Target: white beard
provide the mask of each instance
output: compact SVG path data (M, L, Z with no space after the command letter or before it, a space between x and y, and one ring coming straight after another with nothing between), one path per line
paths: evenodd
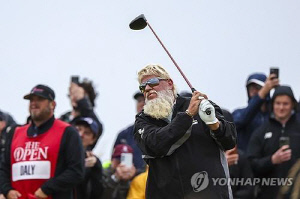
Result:
M157 92L157 98L151 100L145 99L144 112L152 117L156 119L164 119L169 117L172 112L173 107L175 98L172 90L164 90Z

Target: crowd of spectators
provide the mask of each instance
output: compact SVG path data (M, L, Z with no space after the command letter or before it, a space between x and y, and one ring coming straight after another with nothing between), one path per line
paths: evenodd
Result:
M26 125L16 123L10 114L0 110L0 199L23 198L55 198L102 199L141 199L145 197L148 168L134 139L134 123L127 127L117 135L112 151L111 160L103 163L92 151L103 132L103 125L94 110L97 94L92 82L86 79L81 82L72 77L69 89L68 97L72 108L58 119L53 116L56 104L54 91L50 87L43 85L37 85L23 98L31 101L29 107L30 113ZM250 75L246 81L246 91L248 98L248 103L247 107L236 109L232 113L222 108L225 119L235 124L237 132L237 146L233 149L225 151L231 179L292 179L292 184L275 185L251 184L231 184L234 198L300 198L300 110L300 106L290 86L282 85L278 78L275 74L266 75L261 73L255 73ZM145 103L144 93L136 92L133 97L136 103L136 113L140 113ZM45 172L49 161L50 166L46 177L37 172ZM191 98L191 93L181 93L180 95L186 98ZM49 146L54 147L55 151L47 151ZM31 179L30 174L39 180L35 181ZM58 139L52 138L55 132ZM33 188L27 189L29 183ZM31 189L32 193L26 193ZM127 165L128 161L133 164ZM273 89L274 93L270 94Z

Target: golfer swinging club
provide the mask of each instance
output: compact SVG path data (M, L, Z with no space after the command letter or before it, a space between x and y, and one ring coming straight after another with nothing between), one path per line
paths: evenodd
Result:
M212 199L223 199L232 198L232 194L229 182L221 184L214 183L213 179L229 179L229 173L225 156L224 150L232 149L236 144L236 130L234 124L225 120L219 107L211 101L207 100L207 96L197 91L194 92L191 99L180 97L177 93L173 81L165 69L159 65L149 65L138 71L138 80L140 84L139 88L145 97L145 105L143 111L136 116L134 136L137 143L143 154L143 157L149 166L149 173L147 182L146 199L193 199L197 198ZM210 109L209 115L204 111Z

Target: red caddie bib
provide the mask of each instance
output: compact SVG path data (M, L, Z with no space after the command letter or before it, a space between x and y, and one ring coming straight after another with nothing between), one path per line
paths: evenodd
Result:
M35 137L28 137L27 132L29 125L24 126L16 128L12 141L11 148L11 178L12 186L15 190L19 191L22 195L21 199L30 199L34 195L35 191L39 188L49 179L54 177L62 136L68 124L59 120L54 120L52 127L46 132ZM53 197L49 196L48 198L50 199Z

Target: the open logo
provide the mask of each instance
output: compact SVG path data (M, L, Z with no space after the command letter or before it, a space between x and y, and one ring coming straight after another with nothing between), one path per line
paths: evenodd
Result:
M209 183L208 174L206 171L203 171L196 173L192 176L191 180L191 184L193 188L194 193L195 192L199 192L203 190L207 187Z

